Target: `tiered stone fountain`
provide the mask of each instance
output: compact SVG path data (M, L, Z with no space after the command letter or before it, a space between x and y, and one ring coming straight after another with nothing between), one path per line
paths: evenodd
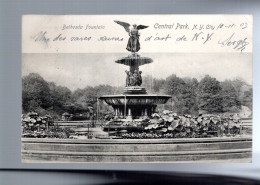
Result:
M122 94L116 95L109 95L101 96L100 99L105 101L109 105L113 107L116 119L125 120L127 121L135 119L141 119L147 116L151 116L151 114L155 112L157 104L165 104L171 96L167 95L163 95L147 94L146 89L141 86L142 82L141 71L139 70L139 66L146 64L152 63L154 61L150 58L140 56L135 53L131 54L114 62L126 65L130 67L130 71L126 71L127 76L126 79L126 86Z
M150 58L142 57L136 53L140 50L140 46L139 37L140 37L139 30L147 28L149 26L140 25L138 26L134 24L132 28L129 23L118 21L114 21L119 25L123 26L130 36L128 42L126 49L132 53L126 57L117 60L114 62L121 64L129 66L129 71L125 71L126 73L126 82L124 90L122 94L116 95L105 95L100 97L100 99L105 101L107 104L112 106L114 110L115 116L114 120L108 124L108 128L110 125L110 123L115 123L124 125L124 123L126 120L128 124L131 121L135 123L144 119L151 116L155 111L158 104L165 104L171 96L165 95L159 95L147 94L146 89L140 85L142 85L142 78L141 73L143 72L139 70L139 66L151 63L154 61ZM117 131L117 125L116 128Z

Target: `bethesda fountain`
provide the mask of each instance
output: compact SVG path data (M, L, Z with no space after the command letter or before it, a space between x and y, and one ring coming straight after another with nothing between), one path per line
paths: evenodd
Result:
M146 57L142 57L137 53L140 49L139 34L138 30L147 28L149 26L140 25L138 26L134 24L132 27L127 23L119 21L115 21L117 24L122 25L129 34L129 38L128 43L126 49L131 52L128 56L119 59L114 62L125 65L129 66L129 71L125 71L126 73L126 82L125 87L122 94L114 95L105 95L98 98L104 101L109 105L113 107L115 116L114 121L128 121L132 120L135 121L149 117L156 111L156 106L159 104L165 104L171 96L167 95L162 95L148 94L145 89L142 85L142 77L141 75L142 71L140 71L139 67L146 64L152 63L154 61L150 58Z

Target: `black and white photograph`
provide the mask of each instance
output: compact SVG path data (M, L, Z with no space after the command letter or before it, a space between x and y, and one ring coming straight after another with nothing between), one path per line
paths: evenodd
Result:
M21 163L155 163L217 163L238 162L248 163L252 162L253 91L252 64L252 15L219 15L22 15L22 102L21 125Z

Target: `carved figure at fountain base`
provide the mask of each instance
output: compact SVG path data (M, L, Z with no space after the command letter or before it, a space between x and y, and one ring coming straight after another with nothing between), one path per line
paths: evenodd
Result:
M131 86L141 86L142 82L142 77L141 75L142 71L136 70L133 71L135 72L127 71L127 70L125 71L127 75L126 80L126 87Z

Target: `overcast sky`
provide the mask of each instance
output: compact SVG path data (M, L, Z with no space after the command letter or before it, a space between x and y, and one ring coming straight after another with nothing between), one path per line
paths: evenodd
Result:
M58 85L65 86L72 90L76 90L78 88L83 88L89 85L93 86L101 84L107 84L115 86L123 86L125 82L125 70L130 70L127 66L115 63L114 61L127 55L126 53L122 53L110 54L112 53L100 54L95 53L93 54L22 54L22 76L28 75L30 73L38 73L47 81L54 82ZM151 75L156 78L165 78L172 74L175 74L180 77L187 77L196 78L199 80L207 74L218 79L220 81L227 79L241 78L251 85L252 83L252 55L247 53L199 53L201 54L193 53L189 54L189 53L149 53L145 54L141 54L141 56L149 57L153 59L153 63L144 65L139 68L142 72L143 76L147 75Z

